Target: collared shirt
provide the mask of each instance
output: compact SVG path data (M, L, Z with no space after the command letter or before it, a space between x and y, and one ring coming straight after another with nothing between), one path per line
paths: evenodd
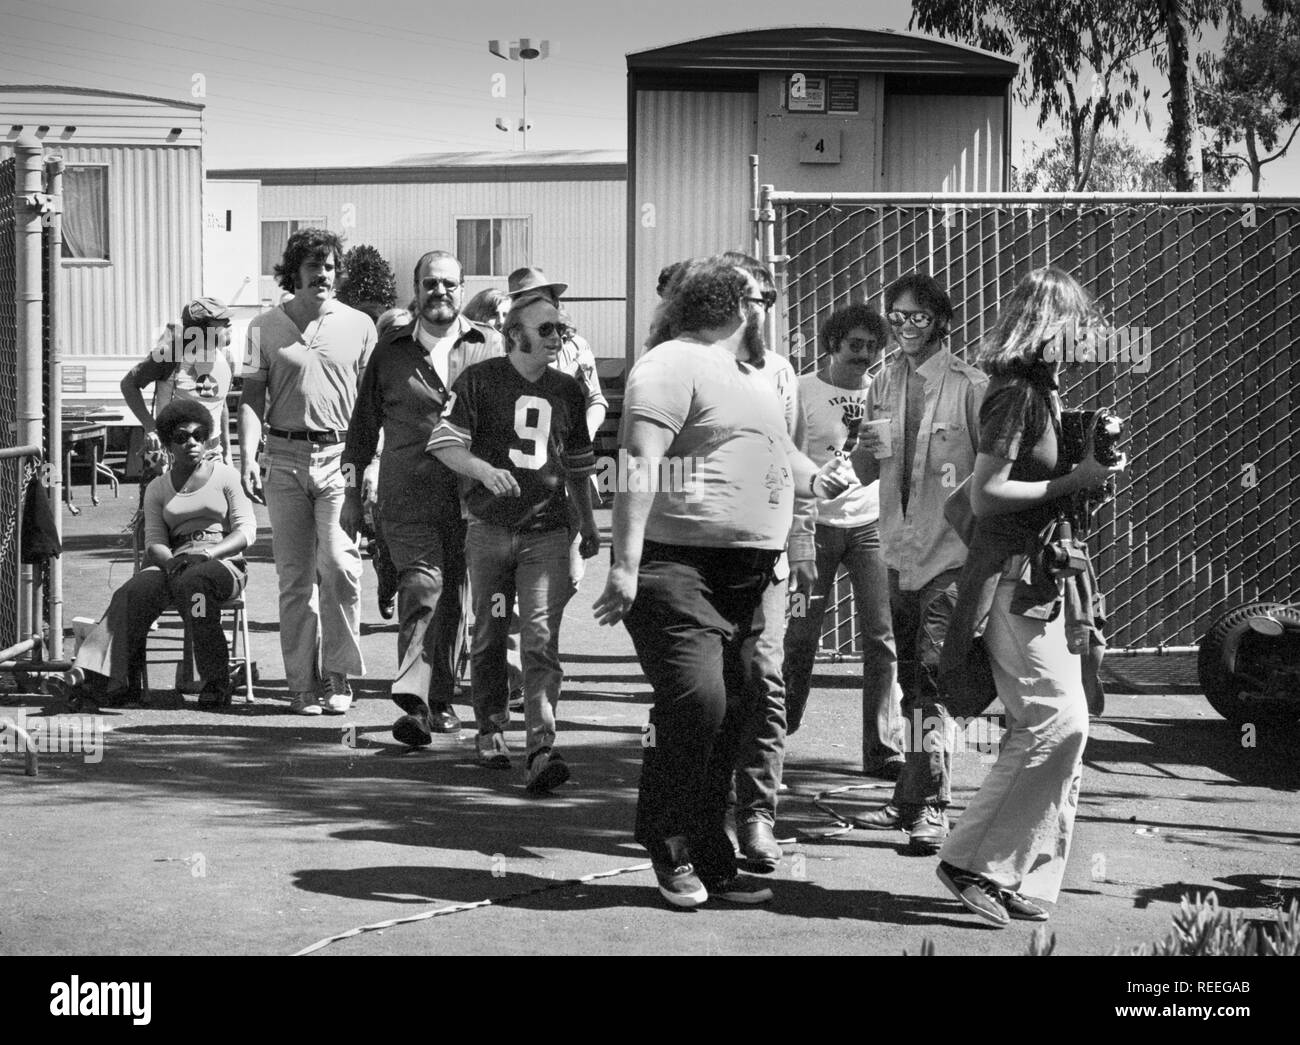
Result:
M388 329L364 372L342 459L356 482L374 457L382 427L384 444L380 460L378 495L381 516L395 520L455 518L460 514L456 475L425 452L430 434L440 421L451 394L448 386L439 379L427 349L418 341L416 321ZM505 354L497 332L458 316L450 329L458 335L447 360L451 385L472 364Z
M868 420L890 419L891 456L879 461L880 535L883 559L890 568L898 571L901 591L916 591L940 573L963 566L967 548L943 516L944 503L953 490L972 473L978 445L979 406L989 378L943 348L916 370L924 382L925 402L909 476L909 503L905 514L901 504L901 490L908 370L906 356L900 356L872 385L866 406Z
M588 410L597 405L608 408L608 403L602 392L597 374L594 354L585 339L576 334L572 334L563 343L555 361L550 366L576 379L582 387L586 400L586 406Z
M375 326L367 315L331 298L322 305L319 316L301 332L282 304L254 318L249 326L243 374L245 382L260 381L267 384L265 424L290 431L347 431L357 395L359 378L377 341Z

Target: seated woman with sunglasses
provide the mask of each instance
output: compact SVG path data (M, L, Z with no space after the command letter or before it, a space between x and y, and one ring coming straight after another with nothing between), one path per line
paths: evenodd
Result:
M69 699L86 698L97 703L140 702L146 640L150 626L168 605L177 609L190 629L201 682L200 707L218 707L230 703L228 648L218 607L244 590L247 569L241 553L256 539L256 523L251 503L243 491L238 471L204 453L212 425L210 413L197 402L178 400L167 406L157 417L157 432L172 454L172 468L149 484L144 497L146 565L115 592L106 613L80 647L72 670L59 687Z
M1068 644L1064 581L1040 568L1036 549L1064 499L1101 486L1127 466L1125 457L1110 467L1095 460L1090 437L1084 460L1074 465L1060 450L1061 424L1058 371L1065 339L1098 330L1101 321L1086 293L1070 275L1051 267L1032 271L1020 281L979 350L977 363L991 378L979 412L979 450L972 477L970 499L976 522L940 667L948 693L955 696L954 663L984 619L983 641L997 694L1007 711L998 759L940 851L939 877L969 911L1000 927L1014 919L1042 921L1050 916L1033 898L1056 902L1071 842L1089 717L1079 659Z

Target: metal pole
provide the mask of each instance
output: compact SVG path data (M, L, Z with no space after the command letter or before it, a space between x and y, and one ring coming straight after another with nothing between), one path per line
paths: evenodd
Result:
M766 341L770 349L788 357L789 346L778 341L778 315L785 316L783 267L778 264L775 245L775 210L770 198L775 188L771 185L762 185L760 192L759 218L762 240L762 250L759 259L771 270L778 295L777 307L767 311Z
M16 171L14 208L17 285L17 431L13 434L14 442L41 446L43 433L42 377L41 372L42 314L41 197L43 190L43 144L32 132L23 132L15 142ZM19 578L17 635L28 635L34 629L31 613L32 566L21 567ZM20 537L16 537L14 544L16 560L21 563ZM25 492L21 480L17 494L20 504Z
M751 200L751 240L752 244L751 253L756 257L762 257L763 245L762 241L760 221L759 172L758 168L759 158L757 154L750 154L749 161Z
M526 79L527 59L520 57L522 72L522 106L523 110L522 125L522 151L527 151L527 134L528 130L527 111L527 90Z
M64 165L63 157L54 157L48 165L50 194L55 198L49 232L48 297L50 362L47 391L49 414L47 421L46 466L48 479L47 490L55 522L56 533L61 547L63 532L62 498L64 478L62 474L62 360L60 315L62 268L61 245L62 189ZM49 629L47 647L51 660L61 660L63 656L63 573L61 556L53 556L48 563L48 617Z

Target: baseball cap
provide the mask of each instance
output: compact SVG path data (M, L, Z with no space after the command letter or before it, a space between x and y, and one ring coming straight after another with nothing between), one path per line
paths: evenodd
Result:
M232 312L221 300L211 297L200 297L189 302L182 310L182 324L188 326L205 325L209 323L230 319Z

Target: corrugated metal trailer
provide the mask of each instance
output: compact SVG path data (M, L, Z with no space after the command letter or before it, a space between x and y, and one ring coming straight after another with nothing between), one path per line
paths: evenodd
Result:
M732 248L753 249L750 155L758 155L758 179L779 189L824 192L1004 190L1009 176L1010 87L1018 65L998 55L914 34L856 29L790 27L749 31L693 40L628 55L628 296L629 362L640 352L654 302L658 270L673 261Z
M65 292L59 302L65 357L65 386L70 396L95 396L101 370L110 377L114 399L121 362L147 353L161 325L176 318L184 302L200 292L202 281L202 104L81 88L41 86L0 86L0 156L9 155L19 127L35 131L50 153L59 153L66 163L63 211Z
M278 300L279 291L269 273L287 234L297 227L316 223L344 234L346 245L368 244L376 247L396 271L400 304L411 295L413 265L429 249L449 249L466 263L466 298L489 286L504 289L509 271L525 263L542 267L551 278L569 283L565 301L575 323L599 356L623 358L625 339L626 164L621 152L559 152L551 153L473 153L423 156L389 166L353 168L213 170L209 181L247 179L260 181L258 202L263 238L259 295L264 302Z

